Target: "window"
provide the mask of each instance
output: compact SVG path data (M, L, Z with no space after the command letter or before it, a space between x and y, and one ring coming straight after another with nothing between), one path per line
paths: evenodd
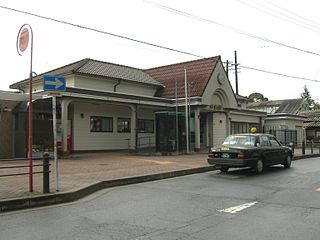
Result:
M223 145L237 145L235 146L244 145L255 146L255 145L257 141L256 137L251 135L229 135L223 143Z
M270 147L271 145L267 136L261 136L260 139L260 145L263 147Z
M109 117L93 116L91 116L90 119L90 132L113 132L113 118Z
M280 145L280 143L273 137L268 138L270 139L271 146L275 147L279 147Z
M152 120L142 119L138 119L138 132L141 133L154 133L154 121Z
M118 123L117 125L119 134L120 133L126 133L131 131L130 128L130 119L126 118L118 118Z
M247 133L251 131L249 130L254 127L259 131L259 127L258 124L254 123L238 122L232 122L231 125L231 134Z

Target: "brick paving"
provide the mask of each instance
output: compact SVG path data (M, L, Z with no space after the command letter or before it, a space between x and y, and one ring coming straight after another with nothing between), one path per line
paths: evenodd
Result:
M202 167L207 166L207 153L186 155L166 156L142 156L134 155L122 152L108 152L106 153L90 153L74 154L66 158L58 160L59 170L59 188L60 192L65 192L81 188L101 181L108 180L166 172ZM33 193L29 193L28 175L5 177L0 177L0 200L5 199L21 197L38 195L42 194L42 174L35 174L33 179L34 185ZM51 159L50 188L51 193L56 192L55 184L54 161ZM17 160L8 162L0 162L0 166L19 165L28 165L27 160ZM20 169L0 170L0 175L4 174L22 172L28 172L28 168ZM34 172L42 170L42 167L35 167ZM43 162L35 159L34 164L40 164Z
M78 189L102 181L137 176L181 170L190 169L208 166L207 159L207 153L201 153L186 155L162 156L146 156L134 155L124 152L106 152L104 153L89 153L73 154L66 158L58 160L59 166L59 188L60 192L64 192ZM42 194L42 174L35 174L33 179L34 183L34 191L29 194L28 175L20 176L0 177L0 200L12 198L17 198L21 197L38 195ZM55 193L55 184L54 161L51 159L50 188L50 192ZM0 161L0 166L19 165L27 165L27 160L13 160L9 162L4 162ZM22 172L27 172L28 168L18 170L14 169L8 170L0 169L0 175L4 174ZM301 155L301 149L295 149L295 156ZM42 167L35 167L34 172L42 170ZM320 149L315 149L313 154L318 154ZM36 160L33 164L40 164L43 162ZM311 154L310 150L306 150L306 154Z

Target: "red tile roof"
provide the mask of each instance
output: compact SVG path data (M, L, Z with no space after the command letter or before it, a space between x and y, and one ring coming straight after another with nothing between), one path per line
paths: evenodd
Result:
M184 98L185 94L184 89L185 73L184 68L186 68L187 76L187 80L190 85L190 90L189 92L191 97L198 96L202 96L206 87L217 64L220 59L220 56L208 58L203 59L180 63L159 67L148 69L144 71L153 78L161 83L165 86L160 92L159 95L160 97L174 99L175 97L175 82L177 82L177 98Z

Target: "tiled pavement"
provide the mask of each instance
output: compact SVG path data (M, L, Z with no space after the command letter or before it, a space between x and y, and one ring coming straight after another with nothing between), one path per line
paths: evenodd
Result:
M164 156L142 156L134 155L124 152L107 152L103 153L89 153L73 154L66 158L58 160L59 166L59 188L60 192L65 192L74 190L88 186L98 182L103 181L123 178L175 171L180 170L199 168L208 166L207 159L207 153L202 153L186 155ZM34 192L29 194L28 175L9 177L0 177L0 200L30 196L42 195L42 174L35 174L33 179L34 183ZM54 175L54 163L51 159L50 188L51 193L56 192ZM0 162L0 166L17 165L27 165L27 160L20 161ZM0 169L0 174L6 174L10 172L17 172L17 169L8 170ZM301 149L295 150L295 156L301 156ZM42 170L42 167L35 167L34 172ZM34 164L41 164L43 161L34 161ZM314 153L318 154L319 150L315 149ZM306 151L306 155L310 155L310 151ZM28 168L22 170L27 173Z
M142 156L134 155L123 152L107 152L105 153L90 153L74 154L66 158L58 160L59 170L59 191L64 192L81 188L101 181L137 176L181 170L207 166L207 153L186 155L166 156ZM33 180L33 193L29 193L28 175L5 177L0 178L0 200L4 199L38 195L42 194L42 174L35 174ZM50 188L50 193L56 192L55 183L54 162L51 159ZM0 166L17 165L28 165L27 160L18 160L20 161L0 162ZM0 174L16 173L18 169L6 170L0 170ZM42 171L42 167L35 167L33 172ZM34 164L42 164L41 160L33 160ZM21 172L28 172L28 168L18 170Z

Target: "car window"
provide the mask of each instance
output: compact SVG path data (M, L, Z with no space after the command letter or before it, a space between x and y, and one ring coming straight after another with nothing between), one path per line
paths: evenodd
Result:
M280 145L280 143L273 137L269 137L271 145L271 146L275 147L279 147Z
M260 146L263 147L270 147L271 145L271 144L267 136L260 136Z
M255 146L256 141L256 137L255 136L247 135L231 135L226 138L226 139L223 143L223 145L240 145L251 146Z

